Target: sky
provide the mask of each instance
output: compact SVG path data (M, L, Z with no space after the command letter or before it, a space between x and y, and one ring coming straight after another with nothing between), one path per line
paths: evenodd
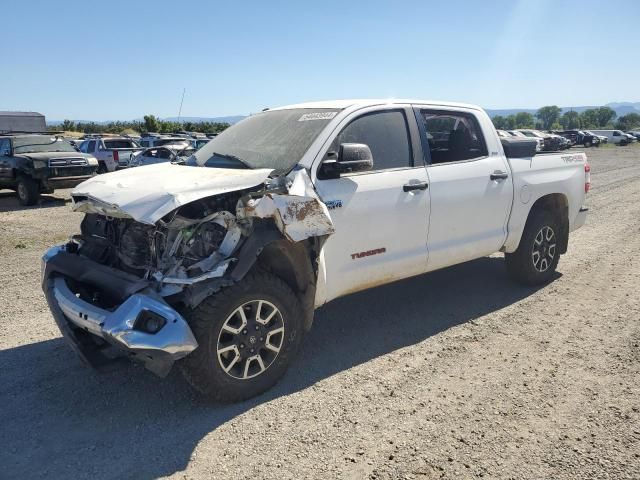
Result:
M345 1L324 0L320 2L183 0L125 1L94 2L70 0L62 2L31 0L7 3L2 9L0 87L0 110L40 111L49 119L130 120L150 113L162 117L178 116L182 91L186 90L181 116L211 117L248 114L269 107L305 101L347 98L414 98L466 102L489 108L532 108L552 104L563 106L598 105L618 101L640 101L640 71L638 31L640 24L640 0L499 0Z

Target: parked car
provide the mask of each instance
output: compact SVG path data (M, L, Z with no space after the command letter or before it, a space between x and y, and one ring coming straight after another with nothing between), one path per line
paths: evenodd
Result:
M583 206L590 181L585 153L536 155L534 140L500 138L484 110L470 105L391 100L339 101L294 105L260 112L234 124L182 164L165 163L115 172L87 181L72 192L74 210L85 213L80 232L70 243L52 248L44 254L42 284L53 317L74 348L90 364L103 361L114 347L159 375L166 375L177 360L192 386L215 400L234 401L250 398L273 386L284 373L313 322L314 310L337 297L503 251L509 275L525 285L540 285L552 280L561 254L567 252L569 233L585 224L587 211Z
M629 133L624 133L627 138L628 138L630 144L631 143L636 142L637 140L636 136L633 135Z
M559 137L560 137L560 143L561 141L560 149L566 149L571 148L574 144L571 140L565 137L552 133L549 134L551 135Z
M205 145L210 141L210 139L205 137L206 138L196 138L191 141L193 147L197 150L204 146Z
M599 139L600 143L600 145L609 143L608 142L608 136L598 135L589 130L588 130L583 131L587 134L591 135Z
M143 136L141 139L141 145L146 148L153 147L173 145L174 146L181 146L185 147L189 145L191 139L184 136L170 135L151 135L147 136Z
M543 137L528 136L526 135L520 131L516 130L510 130L506 132L509 133L512 137L519 138L527 139L528 138L533 138L536 142L536 151L541 153L544 149L545 142Z
M131 167L145 166L159 163L174 162L178 162L183 161L197 151L194 147L190 146L176 150L170 146L162 146L160 147L152 147L144 150L132 158L129 165Z
M142 147L132 139L125 137L111 137L105 137L89 138L85 140L79 145L79 151L90 154L96 157L99 163L98 173L112 172L120 168L127 168L131 157L136 153L142 150Z
M91 155L80 153L66 140L59 136L24 134L5 134L0 136L0 188L12 189L17 192L20 203L24 205L32 205L38 202L41 193L53 193L54 189L71 188L90 178L96 173L98 166L98 160Z
M640 140L640 130L634 130L630 131L625 133L627 133L634 136L637 139L635 140Z
M630 141L626 134L620 130L592 130L593 134L601 135L607 137L609 143L611 143L623 146L623 145L627 145Z
M552 132L568 139L575 145L583 145L584 147L599 146L600 140L597 136L588 133L581 130L565 130L559 131Z
M566 148L567 143L562 140L562 136L547 134L538 130L530 129L520 129L518 130L526 136L532 138L541 138L544 143L543 151L557 151Z

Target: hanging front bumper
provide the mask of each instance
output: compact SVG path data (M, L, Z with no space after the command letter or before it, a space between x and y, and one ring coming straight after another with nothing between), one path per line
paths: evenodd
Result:
M70 342L73 349L88 363L93 366L98 366L106 360L100 353L101 347L106 343L116 347L136 360L142 361L147 368L162 377L167 374L175 361L184 357L197 348L198 344L186 320L175 310L160 298L143 293L144 290L129 296L116 308L112 310L103 309L80 298L70 288L65 275L60 273L67 267L72 271L80 266L84 269L91 266L86 263L95 263L88 259L67 253L64 247L53 247L43 257L43 289L52 314L64 337ZM108 270L97 263L91 279L93 288L101 288L96 283L109 282ZM57 255L62 255L63 263L58 257L55 268L47 267ZM62 265L67 262L80 264L75 266ZM91 335L104 341L92 341ZM102 271L102 275L96 276L95 271ZM121 277L110 281L122 281Z

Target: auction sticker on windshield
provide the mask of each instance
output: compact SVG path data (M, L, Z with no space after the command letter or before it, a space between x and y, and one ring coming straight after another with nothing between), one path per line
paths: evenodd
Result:
M336 116L337 112L316 112L314 113L307 113L302 115L298 120L300 122L304 121L319 120L328 120L332 119Z

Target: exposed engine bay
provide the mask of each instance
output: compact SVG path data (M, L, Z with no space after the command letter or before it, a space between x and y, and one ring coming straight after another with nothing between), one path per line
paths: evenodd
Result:
M79 244L79 252L89 258L102 264L126 271L142 278L161 280L166 277L177 277L187 280L203 274L220 258L216 254L228 233L232 232L226 246L230 253L239 240L240 232L233 212L240 196L238 193L200 200L184 206L169 214L152 226L138 222L132 219L111 217L93 213L86 214L81 224L81 235L74 237L74 241Z
M81 225L81 233L71 238L79 255L98 263L127 273L149 282L160 296L165 297L176 295L197 284L216 283L198 294L197 299L190 298L186 303L193 306L219 285L224 285L223 277L232 263L237 262L240 248L255 232L257 226L268 226L282 238L292 242L297 242L313 237L325 238L334 231L326 206L317 198L305 170L299 170L288 177L268 178L260 185L201 198L179 206L152 223L147 218L154 218L147 214L145 218L131 218L137 212L80 192L73 192L74 209L86 213ZM160 198L154 200L153 207L160 211L166 209ZM264 246L256 242L257 254ZM175 202L176 194L166 197Z

